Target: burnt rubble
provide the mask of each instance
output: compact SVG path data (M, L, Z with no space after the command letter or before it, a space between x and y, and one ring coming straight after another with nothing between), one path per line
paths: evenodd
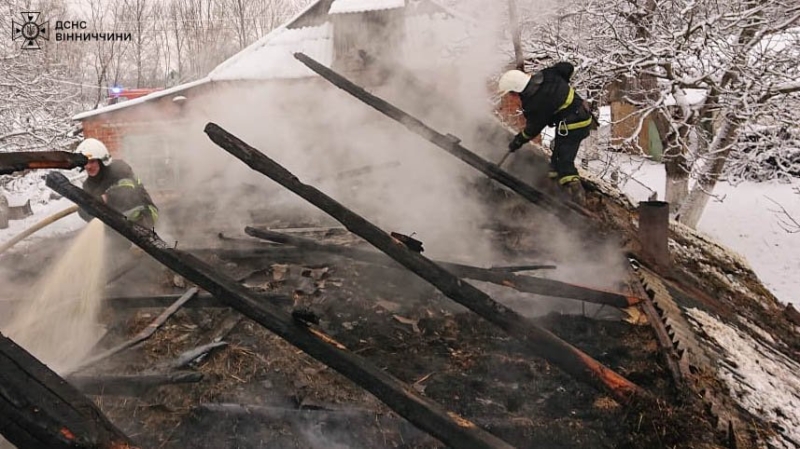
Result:
M388 234L296 177L239 139L210 123L205 130L215 143L339 220L347 229L329 227L330 223L287 222L275 214L242 230L258 239L206 230L207 241L187 247L165 243L155 232L131 224L54 173L47 185L88 210L148 253L130 256L111 276L103 319L110 330L85 363L63 381L50 372L45 380L68 390L60 400L88 413L76 415L66 409L53 409L46 427L34 415L18 413L43 396L23 385L12 395L0 388L0 425L0 432L24 447L62 447L65 427L87 447L196 448L312 448L323 447L474 448L483 447L756 448L775 430L737 406L715 376L714 349L703 343L682 315L688 306L730 315L739 312L767 325L788 344L787 356L798 347L782 314L746 265L689 231L673 227L669 231L674 247L668 268L644 257L633 207L598 182L586 179L587 203L580 206L547 193L547 184L515 189L521 181L486 161L473 158L457 140L434 132L421 123L405 122L512 191L487 184L474 185L497 221L490 236L526 274L511 273L516 268L483 267L430 260L421 254L423 242L410 236ZM617 242L628 276L603 290L556 281L541 274L570 260L551 260L546 247L549 220L576 224L574 231L589 253L607 241ZM35 276L35 262L7 258L25 276ZM0 356L23 359L11 343L0 347ZM16 429L36 429L37 443L22 439ZM718 272L737 273L735 284ZM30 368L28 377L39 378L42 372ZM40 366L28 356L24 366Z

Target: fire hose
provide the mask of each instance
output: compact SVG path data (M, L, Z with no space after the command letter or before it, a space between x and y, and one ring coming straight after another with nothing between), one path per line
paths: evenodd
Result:
M50 216L33 225L7 242L0 245L0 255L27 237L47 226L59 220L76 212L79 208L77 205L73 205Z

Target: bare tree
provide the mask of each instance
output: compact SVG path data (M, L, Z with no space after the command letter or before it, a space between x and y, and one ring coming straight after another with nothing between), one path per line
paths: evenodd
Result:
M69 135L72 128L70 116L82 108L79 86L70 80L74 72L57 58L61 53L47 47L43 50L21 50L20 42L9 39L0 39L0 59L2 66L0 73L0 96L3 100L0 104L0 151L24 151L60 149L68 145L74 139ZM18 13L27 6L22 2L11 2L0 9L0 20L9 23L13 19L19 21ZM55 2L43 6L44 11L50 13L64 5Z
M125 48L122 41L116 40L102 40L96 39L91 41L91 56L94 71L93 76L97 89L95 107L101 104L105 97L109 86L118 81L122 68L122 53ZM89 25L96 30L102 30L102 32L117 31L115 11L120 7L120 3L116 1L110 3L104 0L88 0L90 16Z
M123 0L122 7L122 13L118 20L123 29L131 32L132 38L133 65L135 69L135 86L139 88L143 87L144 81L143 73L146 61L153 59L151 53L158 49L150 45L152 41L152 36L149 27L153 22L153 4L147 0Z
M713 0L591 0L580 4L547 25L536 29L529 37L527 46L535 52L549 54L552 58L569 57L580 62L579 78L588 86L609 86L623 79L634 80L620 93L627 102L636 106L641 127L647 118L654 118L665 148L668 200L676 204L680 220L695 227L718 180L723 178L727 162L733 160L743 164L755 162L753 157L735 157L746 153L746 143L740 140L741 129L758 122L780 122L797 109L800 74L796 60L800 57L800 6L795 2L743 0L720 2ZM689 180L694 180L694 188L688 189Z
M794 234L795 233L800 233L800 223L783 205L769 197L764 197L777 206L780 209L770 211L778 215L778 225L788 233Z

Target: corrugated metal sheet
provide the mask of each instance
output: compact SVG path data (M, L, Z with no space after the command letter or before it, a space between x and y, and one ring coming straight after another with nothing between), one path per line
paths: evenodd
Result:
M402 8L405 6L405 0L334 0L334 1L329 10L329 14L357 13L361 12L384 10Z
M213 81L246 80L261 80L283 78L298 78L314 76L313 72L294 58L293 53L302 52L326 66L330 66L333 56L332 25L328 22L320 26L294 29L280 28L260 41L260 46L252 46L244 50L212 71L208 77Z

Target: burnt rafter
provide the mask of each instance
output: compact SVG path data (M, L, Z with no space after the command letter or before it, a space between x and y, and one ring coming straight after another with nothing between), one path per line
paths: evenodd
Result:
M0 434L17 447L28 449L136 449L131 440L112 424L93 403L72 386L10 339L0 334Z
M449 446L456 448L495 449L508 449L512 446L456 414L445 410L432 401L419 395L409 386L352 352L317 328L296 322L290 315L277 307L262 301L248 289L192 255L170 247L152 231L130 223L125 217L71 183L61 173L51 173L47 178L47 185L80 206L141 248L151 256L174 271L207 291L244 315L252 319L317 360L334 369L374 395L403 417Z
M564 220L571 222L579 221L585 216L591 215L588 211L574 204L560 202L548 194L537 189L503 170L499 166L484 159L461 145L459 139L451 135L445 135L433 129L418 119L400 109L388 102L370 93L329 68L302 53L294 53L295 58L331 83L387 116L397 121L413 132L417 134L518 194L532 203Z
M31 169L70 169L85 166L89 159L83 154L60 151L37 151L35 152L16 152L0 153L0 175L9 174L19 171Z
M459 277L498 284L524 292L550 296L567 298L624 308L640 303L640 298L617 293L598 290L549 279L518 275L494 269L489 269L447 262L432 261L441 267ZM383 253L339 245L323 244L310 239L293 236L265 229L246 226L245 231L250 236L313 251L326 252L364 262L382 265L397 266L396 262Z
M302 183L291 173L279 164L215 124L210 123L204 128L211 140L255 170L260 172L319 208L344 225L347 229L361 237L434 286L451 299L466 307L521 341L532 354L542 357L579 380L611 394L620 401L626 402L633 398L650 398L649 394L639 387L547 330L534 324L515 311L497 302L480 290L465 282L420 254L409 250L404 245L376 226L313 187Z

